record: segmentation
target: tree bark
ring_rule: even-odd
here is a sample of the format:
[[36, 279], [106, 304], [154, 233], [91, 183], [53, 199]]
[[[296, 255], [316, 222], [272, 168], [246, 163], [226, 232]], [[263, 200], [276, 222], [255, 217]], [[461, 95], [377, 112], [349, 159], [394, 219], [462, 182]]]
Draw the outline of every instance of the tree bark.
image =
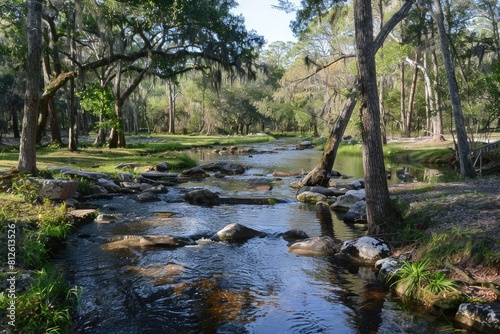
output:
[[459, 92], [459, 89], [454, 70], [449, 43], [444, 24], [444, 17], [441, 5], [439, 0], [433, 0], [434, 9], [430, 12], [436, 24], [440, 40], [441, 50], [447, 75], [448, 86], [449, 90], [455, 123], [457, 137], [459, 161], [460, 163], [460, 176], [473, 178], [477, 176], [472, 161], [470, 154], [470, 149], [468, 144]]
[[20, 144], [20, 152], [17, 166], [17, 170], [29, 174], [37, 174], [36, 161], [36, 132], [40, 101], [41, 62], [42, 40], [42, 30], [41, 26], [42, 8], [42, 0], [32, 0], [27, 2], [27, 19], [28, 23], [27, 32], [28, 43], [27, 64], [27, 77], [25, 97], [25, 106]]
[[[417, 66], [415, 66], [412, 78], [412, 81], [410, 89], [406, 119], [405, 130], [405, 136], [407, 137], [411, 137], [411, 125], [414, 112], [414, 103], [416, 90], [417, 86], [418, 76], [418, 70]], [[415, 56], [415, 62], [414, 62], [416, 65], [418, 58], [418, 51]]]

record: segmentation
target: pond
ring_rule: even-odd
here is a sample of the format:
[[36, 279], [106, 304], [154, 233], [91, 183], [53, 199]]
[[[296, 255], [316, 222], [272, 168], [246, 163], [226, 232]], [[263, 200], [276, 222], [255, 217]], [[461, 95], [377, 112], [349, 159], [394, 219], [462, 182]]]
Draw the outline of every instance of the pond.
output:
[[[211, 177], [202, 181], [192, 181], [170, 188], [160, 202], [138, 203], [129, 195], [118, 196], [110, 200], [99, 200], [92, 203], [102, 211], [116, 215], [119, 220], [106, 224], [93, 223], [82, 226], [78, 233], [68, 239], [68, 246], [63, 255], [64, 263], [71, 283], [82, 287], [81, 303], [75, 318], [74, 333], [423, 333], [436, 332], [436, 319], [407, 310], [389, 295], [386, 288], [378, 283], [371, 268], [355, 267], [341, 262], [335, 257], [301, 257], [287, 252], [289, 244], [278, 235], [291, 229], [303, 230], [310, 236], [328, 236], [347, 241], [363, 234], [347, 225], [329, 208], [306, 205], [295, 201], [295, 190], [288, 185], [299, 178], [291, 177], [278, 179], [271, 176], [272, 172], [309, 171], [319, 162], [322, 152], [313, 150], [294, 150], [297, 139], [253, 146], [267, 153], [223, 156], [203, 150], [190, 153], [202, 164], [217, 160], [232, 161], [250, 167], [244, 175], [221, 178]], [[228, 197], [271, 197], [289, 199], [286, 203], [271, 205], [222, 205], [210, 208], [190, 205], [181, 199], [182, 194], [192, 188], [206, 188]], [[111, 247], [103, 241], [119, 235], [171, 235], [196, 239], [195, 245], [172, 249], [149, 247]], [[268, 237], [251, 239], [243, 243], [214, 242], [207, 238], [230, 223], [238, 223], [266, 233]], [[361, 159], [339, 158], [335, 169], [354, 178], [362, 177]], [[253, 191], [244, 188], [248, 180], [257, 177], [273, 179], [273, 190]]]

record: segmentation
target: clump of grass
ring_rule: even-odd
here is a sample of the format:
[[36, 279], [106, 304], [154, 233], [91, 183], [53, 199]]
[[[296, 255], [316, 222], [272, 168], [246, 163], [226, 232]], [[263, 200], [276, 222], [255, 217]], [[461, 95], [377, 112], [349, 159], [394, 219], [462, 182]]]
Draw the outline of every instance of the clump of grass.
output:
[[409, 301], [418, 299], [423, 289], [435, 295], [445, 294], [449, 292], [456, 291], [456, 285], [454, 281], [443, 273], [432, 269], [430, 265], [430, 260], [426, 259], [416, 262], [404, 262], [401, 268], [391, 275], [389, 279], [393, 280], [392, 286], [396, 288], [405, 300]]
[[[16, 330], [25, 333], [70, 333], [72, 325], [71, 310], [75, 308], [78, 302], [79, 296], [79, 292], [78, 288], [69, 286], [63, 276], [51, 267], [47, 266], [35, 272], [34, 282], [30, 288], [16, 299]], [[3, 317], [6, 316], [5, 311], [10, 300], [3, 291], [0, 295], [0, 309]]]

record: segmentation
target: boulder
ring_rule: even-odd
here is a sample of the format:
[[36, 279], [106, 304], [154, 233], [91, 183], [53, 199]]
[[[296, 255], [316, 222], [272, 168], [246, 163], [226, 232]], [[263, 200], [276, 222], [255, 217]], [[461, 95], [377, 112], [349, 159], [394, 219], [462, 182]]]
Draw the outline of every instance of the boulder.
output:
[[183, 171], [180, 175], [181, 178], [197, 179], [206, 178], [210, 176], [204, 169], [198, 166]]
[[293, 243], [288, 249], [288, 252], [298, 255], [309, 256], [325, 256], [332, 255], [338, 252], [340, 245], [334, 241], [334, 239], [328, 236], [323, 236], [319, 237], [314, 237]]
[[220, 204], [220, 200], [218, 195], [214, 193], [207, 189], [198, 189], [189, 192], [184, 195], [183, 198], [185, 200], [189, 203], [194, 205], [207, 206], [215, 206]]
[[159, 184], [159, 185], [152, 186], [143, 191], [148, 192], [159, 194], [162, 193], [166, 193], [168, 192], [168, 188], [164, 185]]
[[88, 194], [109, 194], [109, 192], [103, 187], [99, 185], [92, 185], [89, 187]]
[[299, 230], [294, 229], [290, 230], [285, 232], [286, 233], [281, 234], [282, 238], [286, 240], [287, 241], [295, 241], [309, 238], [309, 237], [306, 232]]
[[394, 256], [387, 257], [376, 261], [375, 264], [375, 268], [378, 270], [377, 275], [377, 279], [385, 283], [389, 283], [390, 276], [394, 274], [400, 269], [405, 261], [409, 261], [411, 258], [411, 253], [405, 253], [407, 254], [402, 254], [396, 257]]
[[240, 224], [233, 223], [226, 226], [221, 230], [216, 233], [212, 238], [213, 240], [220, 241], [244, 241], [256, 237], [265, 237], [266, 235], [265, 233], [252, 229]]
[[100, 223], [110, 223], [110, 222], [119, 220], [120, 219], [116, 216], [112, 214], [108, 214], [102, 213], [104, 214], [100, 214], [95, 218], [95, 222]]
[[500, 333], [500, 302], [494, 302], [486, 304], [476, 303], [464, 303], [459, 306], [458, 311], [455, 316], [455, 320], [459, 325], [468, 329], [472, 329], [480, 333], [493, 334]]
[[41, 186], [40, 190], [37, 194], [43, 198], [47, 198], [51, 200], [65, 200], [74, 196], [78, 187], [79, 182], [75, 180], [66, 180], [44, 179], [32, 179], [36, 182]]
[[139, 194], [135, 199], [137, 201], [142, 203], [145, 202], [149, 202], [160, 201], [160, 199], [156, 193], [146, 191], [144, 192]]
[[357, 239], [346, 241], [343, 244], [340, 250], [340, 257], [355, 263], [363, 265], [375, 264], [377, 260], [388, 257], [391, 253], [389, 245], [381, 239], [372, 237], [365, 236]]
[[345, 195], [339, 196], [336, 201], [336, 202], [331, 205], [331, 209], [335, 211], [343, 212], [347, 212], [354, 204], [360, 201], [365, 199], [365, 192], [364, 188], [359, 190], [351, 190], [347, 191]]
[[337, 196], [345, 194], [345, 192], [342, 192], [342, 193], [331, 187], [315, 186], [304, 186], [297, 191], [298, 194], [307, 191], [324, 195], [324, 196], [331, 197]]
[[162, 172], [167, 172], [169, 168], [167, 162], [162, 162], [153, 167], [153, 168], [155, 171]]
[[322, 194], [309, 191], [304, 191], [306, 192], [302, 192], [297, 195], [297, 200], [301, 202], [311, 204], [315, 204], [320, 202], [324, 202], [328, 201], [326, 196]]
[[97, 181], [97, 185], [99, 185], [105, 188], [108, 192], [113, 193], [118, 193], [122, 191], [122, 188], [113, 181], [109, 179], [105, 178], [99, 178]]
[[229, 162], [213, 162], [198, 167], [206, 171], [219, 172], [220, 174], [225, 175], [239, 175], [244, 174], [247, 168], [246, 167], [242, 165]]
[[98, 211], [94, 209], [78, 209], [76, 210], [72, 210], [68, 212], [72, 220], [74, 225], [78, 227], [84, 224], [92, 222], [98, 215]]
[[162, 181], [169, 183], [175, 183], [177, 182], [178, 174], [164, 172], [154, 171], [149, 171], [144, 173], [143, 173], [136, 178], [136, 182], [143, 183], [156, 183]]
[[366, 215], [366, 202], [364, 199], [353, 204], [345, 214], [343, 217], [343, 221], [347, 223], [353, 223], [357, 221], [358, 220], [366, 220], [367, 216]]

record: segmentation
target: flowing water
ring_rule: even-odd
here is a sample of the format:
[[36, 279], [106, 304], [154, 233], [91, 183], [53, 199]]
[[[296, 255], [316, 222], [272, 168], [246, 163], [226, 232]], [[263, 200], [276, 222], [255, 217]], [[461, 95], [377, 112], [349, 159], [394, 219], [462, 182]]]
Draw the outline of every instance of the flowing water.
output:
[[[371, 269], [354, 267], [340, 262], [334, 257], [300, 257], [287, 252], [288, 243], [278, 235], [293, 228], [303, 230], [310, 236], [328, 235], [341, 240], [347, 240], [362, 236], [360, 232], [345, 224], [328, 208], [305, 205], [294, 201], [295, 190], [288, 185], [298, 179], [293, 177], [276, 179], [270, 175], [275, 171], [308, 171], [318, 163], [322, 153], [316, 150], [294, 150], [297, 139], [254, 146], [259, 150], [272, 152], [262, 154], [222, 156], [204, 150], [191, 153], [202, 164], [216, 160], [232, 161], [251, 167], [244, 175], [188, 182], [169, 189], [160, 202], [138, 203], [129, 195], [93, 202], [101, 211], [115, 214], [119, 219], [108, 224], [91, 223], [81, 227], [77, 235], [70, 238], [64, 257], [68, 274], [72, 283], [82, 287], [81, 303], [76, 316], [75, 333], [355, 333], [422, 333], [437, 332], [430, 319], [406, 310], [389, 296], [386, 289], [377, 282]], [[182, 194], [195, 187], [207, 188], [225, 197], [271, 197], [289, 199], [287, 203], [271, 205], [222, 205], [211, 208], [190, 205], [181, 200]], [[118, 235], [171, 235], [196, 239], [196, 245], [172, 249], [149, 247], [113, 247], [103, 241]], [[268, 237], [251, 239], [243, 243], [212, 242], [207, 238], [230, 223], [238, 223], [267, 233]], [[339, 159], [335, 169], [354, 177], [362, 177], [361, 159]], [[245, 189], [248, 180], [257, 176], [273, 179], [273, 189], [268, 191], [251, 191]]]

